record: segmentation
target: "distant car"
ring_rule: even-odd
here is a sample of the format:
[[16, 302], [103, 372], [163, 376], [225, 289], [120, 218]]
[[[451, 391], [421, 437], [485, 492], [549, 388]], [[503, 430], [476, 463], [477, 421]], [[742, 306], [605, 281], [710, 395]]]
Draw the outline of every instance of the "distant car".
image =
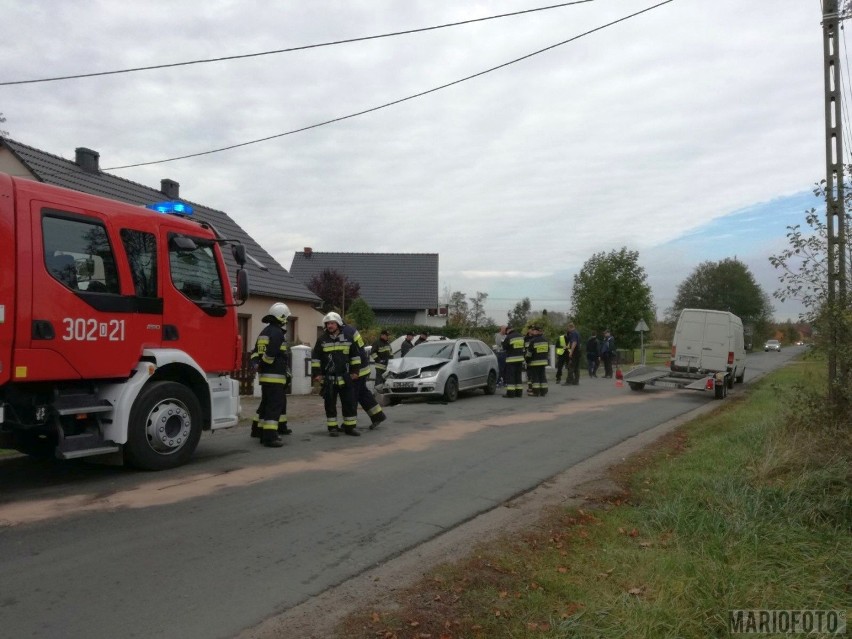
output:
[[779, 340], [767, 340], [764, 346], [764, 351], [766, 352], [770, 351], [774, 351], [781, 352], [781, 345]]
[[498, 375], [498, 360], [492, 349], [479, 340], [466, 338], [427, 342], [416, 346], [403, 358], [395, 358], [389, 361], [382, 394], [393, 404], [407, 398], [422, 396], [442, 397], [447, 403], [457, 400], [460, 391], [482, 388], [486, 394], [493, 395], [496, 391]]

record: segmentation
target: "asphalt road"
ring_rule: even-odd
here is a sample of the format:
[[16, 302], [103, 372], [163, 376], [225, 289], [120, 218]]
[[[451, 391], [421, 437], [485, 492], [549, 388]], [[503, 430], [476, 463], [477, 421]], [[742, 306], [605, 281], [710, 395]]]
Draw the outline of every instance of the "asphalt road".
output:
[[[0, 635], [12, 637], [110, 638], [125, 637], [226, 638], [234, 635], [528, 490], [569, 467], [636, 434], [715, 400], [705, 393], [656, 389], [634, 392], [609, 380], [583, 378], [579, 387], [553, 387], [546, 398], [506, 399], [474, 393], [452, 404], [417, 402], [388, 408], [389, 421], [373, 432], [364, 428], [362, 437], [328, 438], [322, 417], [293, 419], [294, 434], [283, 449], [262, 449], [243, 427], [203, 437], [193, 463], [170, 472], [142, 473], [81, 462], [44, 462], [22, 457], [0, 460]], [[745, 383], [786, 361], [801, 349], [791, 348], [780, 352], [749, 355]]]

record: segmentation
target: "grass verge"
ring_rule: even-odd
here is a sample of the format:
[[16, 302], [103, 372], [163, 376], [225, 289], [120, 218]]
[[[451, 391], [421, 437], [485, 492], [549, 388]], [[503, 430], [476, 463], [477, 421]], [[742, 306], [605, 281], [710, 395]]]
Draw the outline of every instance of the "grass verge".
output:
[[822, 420], [816, 389], [825, 387], [823, 362], [798, 362], [775, 373], [710, 415], [697, 419], [611, 471], [623, 491], [576, 509], [547, 511], [537, 525], [520, 534], [481, 546], [466, 560], [438, 567], [416, 586], [400, 594], [393, 609], [363, 611], [346, 618], [337, 637], [396, 639], [623, 637], [727, 637], [729, 609], [846, 609], [850, 603], [850, 567], [852, 559], [849, 453], [852, 448], [849, 425]]

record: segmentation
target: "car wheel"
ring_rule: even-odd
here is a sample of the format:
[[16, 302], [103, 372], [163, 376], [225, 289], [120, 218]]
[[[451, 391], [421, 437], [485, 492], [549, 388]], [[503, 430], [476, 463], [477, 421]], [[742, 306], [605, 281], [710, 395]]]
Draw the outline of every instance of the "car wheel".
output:
[[493, 395], [496, 393], [497, 385], [497, 377], [495, 372], [491, 371], [488, 376], [487, 384], [484, 388], [485, 395]]
[[446, 382], [443, 396], [445, 401], [450, 402], [454, 402], [458, 397], [459, 390], [457, 377], [451, 376]]

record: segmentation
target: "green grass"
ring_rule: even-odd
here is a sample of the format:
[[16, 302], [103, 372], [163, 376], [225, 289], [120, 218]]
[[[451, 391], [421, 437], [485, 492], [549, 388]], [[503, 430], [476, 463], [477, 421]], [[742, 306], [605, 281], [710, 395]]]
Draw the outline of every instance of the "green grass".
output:
[[549, 512], [539, 525], [523, 534], [485, 545], [464, 561], [438, 568], [431, 576], [400, 597], [396, 610], [365, 611], [348, 619], [339, 637], [549, 638], [580, 637], [728, 637], [727, 612], [732, 609], [845, 609], [850, 605], [849, 570], [852, 560], [849, 453], [852, 448], [849, 425], [830, 426], [801, 417], [808, 409], [806, 391], [824, 385], [823, 362], [807, 362], [786, 367], [710, 415], [690, 423], [650, 451], [628, 461], [616, 471], [625, 492], [579, 509]]

